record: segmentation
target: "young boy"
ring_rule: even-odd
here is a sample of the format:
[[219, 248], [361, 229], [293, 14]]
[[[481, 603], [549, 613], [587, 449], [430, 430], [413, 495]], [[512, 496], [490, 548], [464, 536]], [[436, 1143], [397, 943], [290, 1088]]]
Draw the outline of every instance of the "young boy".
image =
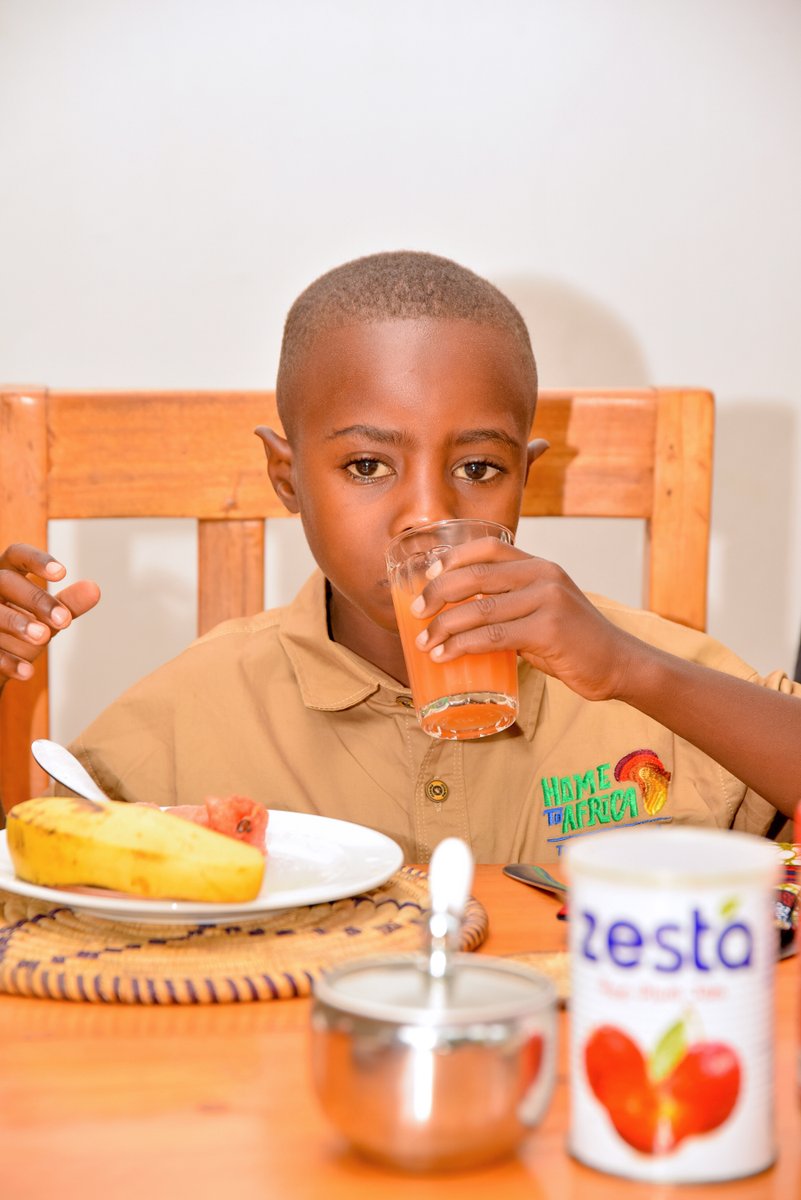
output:
[[[567, 839], [634, 823], [694, 823], [774, 834], [801, 795], [801, 688], [779, 673], [764, 679], [706, 635], [582, 593], [560, 567], [489, 539], [458, 548], [414, 604], [429, 623], [424, 648], [438, 660], [505, 646], [519, 655], [520, 711], [515, 726], [476, 742], [435, 741], [422, 732], [415, 719], [384, 566], [385, 546], [402, 530], [444, 518], [481, 516], [515, 529], [527, 473], [546, 445], [527, 441], [536, 400], [536, 368], [526, 327], [514, 306], [489, 283], [447, 260], [426, 254], [394, 253], [363, 258], [328, 273], [302, 293], [287, 316], [276, 393], [286, 436], [261, 428], [271, 482], [288, 510], [299, 513], [319, 570], [287, 608], [223, 624], [127, 692], [91, 725], [72, 747], [103, 787], [118, 798], [170, 804], [200, 802], [206, 793], [245, 793], [273, 807], [334, 816], [379, 828], [401, 843], [408, 861], [426, 862], [438, 841], [452, 834], [468, 839], [478, 861], [553, 861]], [[94, 603], [97, 592], [85, 581], [53, 597], [35, 591], [26, 570], [57, 579], [64, 571], [42, 552], [16, 547], [0, 558], [0, 678], [19, 676], [53, 632]]]

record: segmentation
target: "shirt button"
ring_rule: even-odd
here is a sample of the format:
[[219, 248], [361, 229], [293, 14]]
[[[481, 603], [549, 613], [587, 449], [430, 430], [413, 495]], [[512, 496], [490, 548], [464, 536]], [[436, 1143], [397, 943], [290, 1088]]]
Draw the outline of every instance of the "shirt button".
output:
[[428, 799], [433, 802], [442, 802], [446, 800], [449, 794], [449, 789], [447, 784], [443, 781], [439, 779], [432, 779], [427, 782], [425, 786], [425, 793]]
[[396, 703], [405, 707], [409, 708], [413, 707], [413, 701], [411, 697], [406, 695], [398, 695], [396, 698]]

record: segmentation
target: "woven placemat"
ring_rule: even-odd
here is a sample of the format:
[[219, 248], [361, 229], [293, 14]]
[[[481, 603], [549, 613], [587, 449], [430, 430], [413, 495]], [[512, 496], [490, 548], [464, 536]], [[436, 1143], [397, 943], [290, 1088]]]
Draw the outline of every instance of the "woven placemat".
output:
[[570, 995], [570, 962], [568, 950], [562, 951], [537, 951], [505, 955], [508, 959], [534, 969], [550, 978], [555, 988], [557, 1000], [560, 1004], [566, 1004]]
[[[350, 898], [269, 913], [260, 918], [223, 925], [157, 925], [103, 919], [86, 912], [0, 892], [0, 991], [12, 994], [107, 1003], [162, 1004], [208, 1004], [297, 997], [309, 994], [315, 977], [344, 960], [378, 954], [416, 952], [422, 943], [428, 899], [428, 875], [416, 868], [404, 867], [380, 888]], [[466, 908], [460, 949], [473, 951], [487, 938], [488, 918], [483, 906], [471, 897]]]

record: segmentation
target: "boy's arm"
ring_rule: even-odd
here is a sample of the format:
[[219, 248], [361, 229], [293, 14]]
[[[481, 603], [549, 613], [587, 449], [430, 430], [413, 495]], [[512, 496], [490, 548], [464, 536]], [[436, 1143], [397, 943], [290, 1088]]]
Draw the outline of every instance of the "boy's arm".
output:
[[801, 800], [801, 696], [784, 693], [675, 656], [624, 634], [634, 643], [626, 657], [626, 677], [615, 695], [696, 746], [789, 818]]
[[35, 575], [48, 581], [60, 581], [66, 573], [65, 568], [45, 551], [20, 543], [9, 547], [0, 553], [0, 692], [9, 679], [29, 679], [33, 672], [32, 663], [56, 633], [68, 627], [72, 620], [94, 607], [101, 595], [96, 583], [84, 580], [74, 583], [52, 596], [27, 576]]
[[614, 699], [630, 704], [691, 743], [788, 817], [801, 799], [801, 695], [784, 693], [686, 659], [641, 640], [604, 617], [560, 567], [511, 547], [475, 542], [452, 552], [444, 569], [432, 579], [416, 602], [416, 615], [433, 617], [426, 631], [417, 641], [443, 662], [462, 654], [513, 648], [535, 667], [560, 680], [588, 701]]

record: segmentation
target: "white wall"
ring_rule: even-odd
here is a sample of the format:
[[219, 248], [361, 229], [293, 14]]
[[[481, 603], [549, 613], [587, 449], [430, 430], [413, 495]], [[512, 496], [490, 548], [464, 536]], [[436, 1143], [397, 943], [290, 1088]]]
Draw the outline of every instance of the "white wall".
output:
[[[412, 0], [394, 5], [352, 0], [1, 0], [0, 16], [0, 378], [55, 386], [273, 386], [283, 314], [299, 290], [323, 270], [358, 254], [400, 246], [444, 252], [493, 279], [518, 303], [530, 325], [544, 385], [680, 383], [710, 387], [719, 402], [710, 629], [760, 669], [792, 666], [801, 625], [801, 494], [795, 480], [801, 453], [801, 395], [796, 348], [801, 319], [800, 6], [797, 0]], [[161, 532], [117, 523], [79, 533], [69, 524], [56, 528], [52, 546], [74, 575], [90, 574], [104, 585], [104, 605], [56, 645], [55, 736], [66, 740], [126, 684], [185, 644], [192, 631], [193, 549], [190, 531], [178, 522]], [[563, 560], [583, 585], [636, 601], [635, 535], [627, 528], [559, 530], [540, 522], [522, 532], [524, 545]], [[295, 526], [281, 522], [271, 570], [270, 603], [288, 599], [308, 568]]]

